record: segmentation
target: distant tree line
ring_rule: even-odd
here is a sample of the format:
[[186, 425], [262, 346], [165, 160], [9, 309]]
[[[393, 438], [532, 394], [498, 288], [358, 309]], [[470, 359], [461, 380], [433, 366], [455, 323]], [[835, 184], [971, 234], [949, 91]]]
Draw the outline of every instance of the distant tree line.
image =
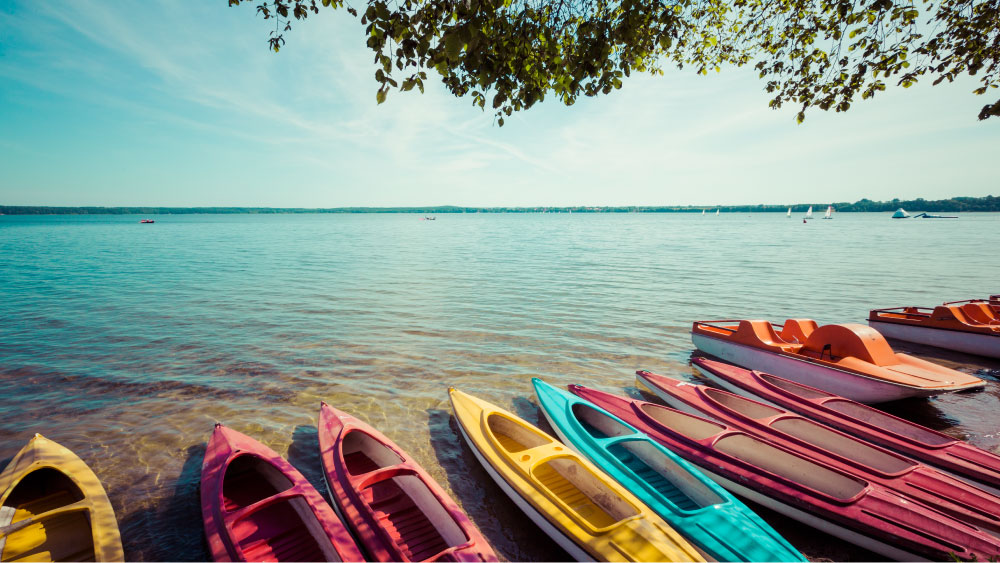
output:
[[827, 205], [832, 205], [837, 212], [891, 212], [901, 207], [909, 211], [946, 212], [989, 212], [1000, 211], [1000, 197], [992, 196], [982, 197], [958, 197], [942, 200], [926, 200], [922, 198], [910, 200], [873, 201], [865, 198], [853, 203], [844, 202], [832, 203], [808, 203], [773, 205], [711, 206], [586, 206], [552, 207], [465, 207], [456, 206], [299, 208], [220, 207], [59, 207], [37, 206], [0, 206], [0, 215], [54, 215], [58, 214], [89, 215], [106, 214], [119, 215], [214, 214], [360, 213], [404, 213], [427, 214], [462, 213], [518, 213], [561, 212], [565, 213], [686, 212], [695, 212], [720, 210], [725, 213], [734, 212], [786, 212], [789, 207], [794, 213], [805, 212], [811, 205], [817, 213], [823, 211]]

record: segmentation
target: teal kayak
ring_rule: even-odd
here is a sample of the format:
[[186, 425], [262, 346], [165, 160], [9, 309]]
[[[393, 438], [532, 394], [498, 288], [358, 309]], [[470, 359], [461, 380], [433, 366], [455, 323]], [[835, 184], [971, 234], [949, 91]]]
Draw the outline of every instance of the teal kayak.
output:
[[634, 494], [706, 555], [718, 561], [769, 561], [778, 562], [807, 561], [799, 552], [751, 510], [693, 466], [617, 417], [566, 391], [554, 387], [537, 378], [533, 378], [534, 388], [544, 415], [564, 443], [586, 457]]

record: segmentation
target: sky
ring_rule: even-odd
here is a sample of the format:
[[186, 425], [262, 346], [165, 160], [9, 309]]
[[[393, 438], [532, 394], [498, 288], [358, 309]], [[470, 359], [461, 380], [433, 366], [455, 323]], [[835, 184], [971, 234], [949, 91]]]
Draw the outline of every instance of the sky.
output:
[[252, 4], [230, 9], [225, 0], [189, 2], [0, 1], [0, 205], [341, 207], [450, 205], [471, 206], [690, 205], [779, 204], [1000, 195], [1000, 118], [979, 123], [976, 116], [987, 97], [970, 94], [978, 84], [970, 79], [935, 87], [893, 88], [842, 113], [811, 111], [802, 125], [795, 124], [795, 108], [770, 110], [763, 84], [752, 71], [730, 68], [707, 76], [670, 68], [661, 76], [635, 75], [611, 95], [581, 100], [569, 108], [551, 98], [496, 125], [492, 114], [448, 93], [430, 71], [426, 92], [390, 93], [387, 103], [377, 105], [373, 63], [360, 23], [344, 11], [327, 10], [294, 25], [280, 54], [268, 51], [266, 40], [273, 23], [257, 16]]

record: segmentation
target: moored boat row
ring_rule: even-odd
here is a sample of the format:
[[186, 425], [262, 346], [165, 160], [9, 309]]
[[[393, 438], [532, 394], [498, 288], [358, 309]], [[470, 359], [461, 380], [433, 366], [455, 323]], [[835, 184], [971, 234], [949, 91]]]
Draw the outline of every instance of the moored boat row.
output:
[[[894, 352], [880, 332], [862, 325], [819, 325], [807, 319], [791, 319], [780, 325], [754, 320], [695, 322], [691, 338], [704, 352], [763, 371], [753, 371], [706, 358], [693, 358], [694, 366], [726, 391], [641, 371], [636, 384], [676, 409], [573, 385], [566, 392], [536, 378], [532, 381], [541, 411], [558, 440], [512, 413], [459, 390], [449, 390], [459, 433], [499, 488], [543, 531], [576, 560], [627, 561], [802, 561], [804, 556], [736, 497], [752, 500], [808, 525], [885, 556], [903, 560], [1000, 558], [1000, 457], [863, 404], [981, 388], [984, 382], [973, 376]], [[499, 559], [472, 521], [416, 461], [381, 432], [355, 417], [322, 402], [318, 423], [319, 453], [328, 500], [286, 459], [252, 438], [217, 423], [202, 465], [201, 496], [206, 542], [216, 561], [493, 561]], [[0, 476], [0, 560], [121, 560], [124, 556], [114, 514], [97, 476], [70, 451], [36, 435]], [[977, 329], [966, 333], [991, 335], [1000, 299], [947, 303], [935, 309], [874, 310], [871, 316], [902, 326], [959, 332], [956, 323]]]

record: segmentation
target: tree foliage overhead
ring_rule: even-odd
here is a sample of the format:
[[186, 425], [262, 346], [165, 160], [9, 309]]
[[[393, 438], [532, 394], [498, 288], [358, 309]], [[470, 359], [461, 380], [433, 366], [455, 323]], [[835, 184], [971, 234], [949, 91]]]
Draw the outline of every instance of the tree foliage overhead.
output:
[[[906, 87], [926, 78], [936, 84], [966, 75], [978, 76], [981, 85], [973, 93], [982, 95], [1000, 85], [1000, 0], [671, 0], [368, 0], [366, 5], [353, 6], [342, 0], [228, 0], [231, 6], [250, 2], [265, 19], [276, 19], [268, 43], [277, 52], [293, 19], [301, 20], [326, 8], [343, 9], [362, 20], [368, 34], [367, 45], [375, 54], [378, 103], [383, 102], [391, 89], [423, 91], [428, 69], [436, 71], [451, 94], [471, 97], [476, 106], [493, 108], [502, 126], [504, 116], [530, 107], [550, 94], [570, 106], [582, 95], [597, 96], [621, 87], [623, 78], [634, 72], [660, 73], [667, 67], [690, 68], [701, 74], [729, 65], [753, 65], [772, 95], [771, 106], [797, 105], [799, 122], [811, 106], [845, 112], [857, 97], [870, 98], [891, 83]], [[999, 99], [983, 106], [978, 119], [1000, 115]]]

